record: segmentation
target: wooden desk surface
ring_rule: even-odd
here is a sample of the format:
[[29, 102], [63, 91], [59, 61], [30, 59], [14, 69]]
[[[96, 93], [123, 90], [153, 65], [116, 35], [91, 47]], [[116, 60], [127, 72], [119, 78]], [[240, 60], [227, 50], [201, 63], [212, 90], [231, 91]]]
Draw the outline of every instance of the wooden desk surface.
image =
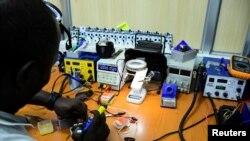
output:
[[[177, 99], [177, 107], [174, 109], [168, 108], [164, 108], [160, 107], [160, 103], [161, 97], [154, 91], [148, 92], [145, 99], [143, 103], [139, 105], [134, 104], [126, 102], [126, 98], [130, 90], [127, 83], [122, 89], [118, 97], [115, 98], [108, 109], [118, 109], [125, 110], [138, 119], [137, 128], [135, 133], [135, 137], [137, 141], [151, 141], [161, 136], [166, 133], [178, 130], [179, 124], [184, 114], [187, 110], [191, 103], [194, 94], [187, 94], [179, 93]], [[203, 98], [201, 92], [198, 97], [195, 105], [192, 111], [187, 119], [184, 127], [192, 124], [205, 117], [213, 112], [211, 105], [208, 98]], [[185, 131], [184, 132], [185, 139], [188, 141], [207, 141], [207, 124], [215, 124], [215, 120], [213, 116], [205, 121], [194, 127]], [[40, 141], [54, 140], [59, 141], [71, 141], [71, 138], [66, 139], [69, 135], [69, 130], [57, 130], [53, 133], [41, 136], [36, 128], [29, 128], [28, 131], [30, 135]], [[56, 119], [55, 112], [46, 110], [44, 107], [31, 105], [27, 105], [19, 110], [18, 114], [22, 115], [26, 114], [33, 115], [43, 118], [48, 119]], [[113, 126], [112, 122], [117, 118], [114, 117], [107, 118], [107, 122], [111, 131], [107, 141], [117, 141], [122, 140], [118, 134], [117, 129]], [[236, 106], [238, 102], [222, 100], [215, 99], [214, 101], [218, 109], [222, 105], [229, 105]], [[44, 90], [51, 91], [51, 87], [54, 81], [59, 74], [56, 68], [52, 68], [56, 71], [51, 74], [51, 79], [49, 83], [44, 87]], [[180, 140], [178, 134], [178, 133], [162, 139], [164, 141], [176, 141]], [[89, 109], [92, 110], [99, 108], [96, 102], [90, 100], [86, 102]], [[55, 87], [57, 91], [60, 85], [60, 81], [59, 80]], [[75, 93], [69, 93], [68, 96], [73, 97]], [[97, 83], [93, 84], [94, 88], [97, 88]], [[116, 90], [112, 92], [117, 93]], [[84, 92], [87, 89], [83, 89]]]

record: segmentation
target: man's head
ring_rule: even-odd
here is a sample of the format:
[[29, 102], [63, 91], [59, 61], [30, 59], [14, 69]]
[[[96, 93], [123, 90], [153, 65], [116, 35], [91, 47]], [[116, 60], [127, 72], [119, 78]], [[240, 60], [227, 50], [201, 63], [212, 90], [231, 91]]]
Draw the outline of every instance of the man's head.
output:
[[[58, 49], [60, 39], [59, 30], [57, 23], [48, 9], [42, 0], [0, 0], [0, 43], [1, 53], [0, 57], [2, 64], [0, 72], [1, 72], [0, 83], [0, 110], [13, 113], [30, 100], [49, 80], [51, 68], [55, 61]], [[8, 58], [2, 56], [7, 54]], [[6, 104], [9, 104], [8, 108]]]

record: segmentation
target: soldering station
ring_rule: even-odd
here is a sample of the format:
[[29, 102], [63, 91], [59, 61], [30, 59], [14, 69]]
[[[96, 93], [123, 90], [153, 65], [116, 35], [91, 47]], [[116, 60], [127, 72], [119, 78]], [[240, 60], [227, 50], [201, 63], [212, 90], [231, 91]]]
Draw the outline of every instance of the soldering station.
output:
[[[210, 56], [202, 57], [198, 62], [197, 55], [202, 53], [188, 45], [188, 41], [183, 40], [175, 46], [173, 44], [173, 34], [167, 32], [165, 33], [135, 30], [127, 30], [111, 28], [107, 28], [83, 26], [73, 26], [68, 29], [63, 26], [60, 18], [61, 12], [57, 9], [57, 18], [62, 30], [68, 35], [66, 40], [61, 41], [59, 52], [58, 67], [63, 76], [67, 76], [63, 82], [68, 80], [70, 91], [81, 91], [88, 87], [88, 91], [78, 92], [75, 97], [85, 101], [91, 98], [96, 93], [91, 87], [94, 83], [98, 83], [99, 89], [104, 90], [97, 101], [100, 106], [98, 110], [100, 114], [106, 113], [106, 115], [116, 115], [108, 113], [111, 103], [120, 97], [118, 96], [124, 88], [130, 86], [125, 100], [132, 105], [140, 105], [144, 102], [151, 99], [146, 97], [149, 92], [146, 86], [150, 82], [157, 82], [157, 88], [149, 93], [154, 93], [160, 98], [159, 107], [166, 109], [178, 110], [178, 99], [179, 95], [193, 95], [193, 99], [187, 111], [180, 122], [178, 132], [181, 140], [185, 140], [183, 135], [184, 127], [184, 122], [189, 115], [196, 102], [197, 97], [201, 94], [203, 99], [209, 99], [213, 108], [215, 117], [218, 125], [239, 125], [242, 123], [249, 127], [250, 113], [249, 103], [245, 103], [241, 105], [243, 111], [239, 111], [239, 107], [224, 105], [217, 110], [212, 99], [238, 102], [240, 103], [248, 97], [249, 91], [248, 91], [250, 75], [250, 61], [249, 57], [238, 55], [231, 55], [231, 57], [223, 56]], [[78, 141], [92, 124], [93, 119], [87, 116], [87, 121], [76, 122], [73, 124], [67, 125], [70, 129], [72, 139]], [[129, 120], [123, 117], [115, 120], [113, 124], [119, 131], [133, 123], [130, 121], [136, 121], [141, 119], [135, 119], [132, 115]], [[48, 3], [48, 6], [53, 9], [54, 6]], [[164, 136], [154, 140], [161, 140]], [[122, 117], [125, 113], [116, 116]], [[167, 53], [166, 49], [172, 51]], [[63, 89], [59, 93], [63, 94]]]

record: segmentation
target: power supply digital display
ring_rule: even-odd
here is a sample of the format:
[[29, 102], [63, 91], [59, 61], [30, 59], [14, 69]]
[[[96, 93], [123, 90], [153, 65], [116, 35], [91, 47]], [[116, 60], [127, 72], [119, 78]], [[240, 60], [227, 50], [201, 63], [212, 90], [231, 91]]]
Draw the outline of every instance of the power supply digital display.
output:
[[117, 67], [116, 66], [112, 66], [100, 64], [98, 64], [98, 69], [101, 70], [109, 71], [113, 72], [117, 72]]
[[179, 74], [179, 69], [173, 68], [169, 68], [169, 73], [178, 74]]
[[225, 90], [227, 88], [224, 86], [216, 86], [216, 89], [221, 90]]
[[190, 76], [191, 72], [192, 71], [185, 70], [181, 70], [180, 75], [189, 76]]
[[218, 79], [217, 82], [222, 83], [227, 83], [227, 80], [225, 79]]

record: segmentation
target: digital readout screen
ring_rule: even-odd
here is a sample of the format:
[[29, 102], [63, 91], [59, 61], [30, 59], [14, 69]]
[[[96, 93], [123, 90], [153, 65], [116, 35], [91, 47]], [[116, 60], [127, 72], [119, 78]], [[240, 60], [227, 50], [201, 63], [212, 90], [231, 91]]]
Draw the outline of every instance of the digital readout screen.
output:
[[221, 90], [225, 90], [227, 88], [224, 86], [216, 86], [216, 89]]
[[227, 83], [227, 80], [223, 79], [218, 79], [217, 82], [222, 83]]
[[117, 72], [117, 67], [115, 66], [111, 66], [102, 64], [98, 64], [98, 69], [101, 70], [109, 71], [113, 72]]

